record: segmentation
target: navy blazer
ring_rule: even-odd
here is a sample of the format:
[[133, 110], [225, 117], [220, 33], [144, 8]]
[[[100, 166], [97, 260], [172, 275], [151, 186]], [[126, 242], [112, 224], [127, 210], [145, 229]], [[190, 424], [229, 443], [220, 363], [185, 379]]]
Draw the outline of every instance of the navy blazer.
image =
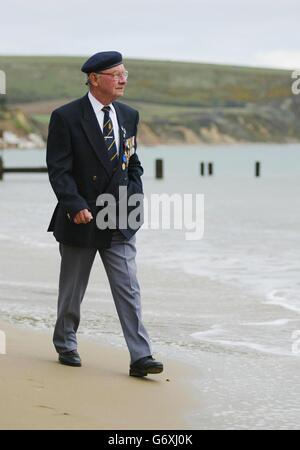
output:
[[[96, 199], [100, 194], [107, 193], [113, 194], [118, 202], [118, 196], [119, 186], [127, 186], [129, 196], [136, 193], [143, 194], [143, 188], [141, 178], [143, 170], [136, 151], [130, 157], [128, 165], [124, 169], [123, 158], [125, 150], [125, 140], [134, 136], [136, 137], [139, 118], [138, 112], [127, 105], [117, 102], [112, 102], [116, 111], [120, 132], [120, 144], [118, 165], [116, 170], [112, 171], [112, 167], [107, 154], [107, 149], [102, 132], [92, 106], [87, 95], [57, 109], [51, 114], [47, 144], [47, 163], [49, 179], [58, 201], [51, 220], [48, 230], [53, 233], [57, 241], [69, 245], [91, 248], [109, 248], [111, 243], [112, 229], [100, 230], [96, 224], [96, 216], [101, 207], [96, 205]], [[77, 212], [84, 209], [88, 209], [92, 212], [93, 220], [87, 224], [75, 224], [73, 219]], [[137, 230], [129, 228], [127, 223], [126, 228], [120, 230], [127, 239], [131, 238]], [[131, 211], [135, 207], [128, 207], [128, 216]]]

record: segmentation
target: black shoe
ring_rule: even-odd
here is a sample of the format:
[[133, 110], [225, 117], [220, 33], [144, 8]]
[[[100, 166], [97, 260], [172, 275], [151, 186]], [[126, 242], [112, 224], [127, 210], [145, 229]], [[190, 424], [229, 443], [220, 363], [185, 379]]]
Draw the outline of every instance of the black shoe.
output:
[[80, 367], [82, 365], [81, 363], [81, 359], [77, 351], [73, 350], [75, 351], [71, 351], [59, 353], [59, 362], [62, 364], [76, 367]]
[[163, 370], [163, 365], [161, 362], [157, 361], [151, 356], [147, 356], [142, 358], [130, 365], [130, 369], [129, 374], [130, 376], [141, 377], [145, 376], [149, 374], [157, 374], [162, 372]]

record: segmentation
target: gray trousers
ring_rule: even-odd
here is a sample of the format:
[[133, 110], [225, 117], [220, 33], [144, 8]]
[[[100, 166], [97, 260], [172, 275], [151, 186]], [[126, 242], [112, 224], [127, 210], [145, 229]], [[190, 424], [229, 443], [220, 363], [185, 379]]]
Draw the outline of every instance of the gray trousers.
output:
[[[127, 241], [120, 232], [116, 230], [113, 235], [111, 248], [98, 250], [109, 281], [112, 294], [123, 332], [129, 351], [132, 363], [141, 358], [152, 354], [149, 336], [142, 322], [139, 284], [137, 279], [135, 258], [136, 254], [135, 235]], [[59, 283], [58, 312], [53, 339], [54, 345], [58, 353], [77, 349], [76, 332], [80, 322], [80, 307], [87, 287], [90, 273], [98, 249], [76, 247], [60, 244], [61, 266]]]

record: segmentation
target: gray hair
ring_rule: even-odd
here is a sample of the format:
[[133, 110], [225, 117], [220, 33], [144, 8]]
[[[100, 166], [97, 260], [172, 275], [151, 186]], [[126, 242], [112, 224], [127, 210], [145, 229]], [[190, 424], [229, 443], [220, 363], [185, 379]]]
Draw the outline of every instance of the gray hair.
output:
[[87, 74], [87, 78], [85, 84], [87, 86], [91, 87], [91, 83], [89, 78], [89, 74]]
[[[87, 79], [85, 85], [89, 86], [90, 88], [91, 86], [91, 84], [89, 76], [90, 76], [90, 72], [88, 75], [87, 73]], [[100, 75], [96, 72], [93, 73], [97, 73], [95, 74]]]

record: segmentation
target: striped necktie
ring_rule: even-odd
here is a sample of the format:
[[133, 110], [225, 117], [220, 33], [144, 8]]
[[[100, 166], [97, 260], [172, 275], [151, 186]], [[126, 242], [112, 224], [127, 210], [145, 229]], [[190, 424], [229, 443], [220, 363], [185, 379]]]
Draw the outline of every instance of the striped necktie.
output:
[[118, 163], [118, 154], [117, 147], [114, 134], [113, 125], [112, 121], [109, 115], [110, 110], [111, 110], [110, 106], [105, 106], [101, 109], [104, 113], [103, 128], [103, 134], [105, 141], [107, 149], [109, 159], [111, 162], [113, 170], [116, 170]]

